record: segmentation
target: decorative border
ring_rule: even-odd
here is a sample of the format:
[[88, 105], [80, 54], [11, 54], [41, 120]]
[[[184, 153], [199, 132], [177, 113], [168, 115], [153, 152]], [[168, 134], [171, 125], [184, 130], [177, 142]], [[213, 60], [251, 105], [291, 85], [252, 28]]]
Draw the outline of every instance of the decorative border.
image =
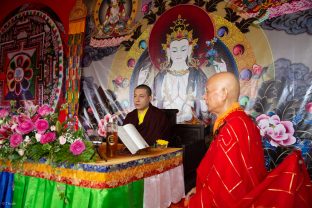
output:
[[82, 187], [103, 189], [104, 188], [112, 188], [129, 183], [133, 181], [138, 180], [157, 174], [161, 173], [176, 167], [182, 164], [182, 150], [178, 149], [173, 152], [151, 157], [137, 159], [135, 160], [117, 164], [109, 165], [100, 165], [84, 163], [85, 164], [70, 165], [67, 167], [63, 164], [57, 167], [52, 166], [44, 163], [40, 163], [36, 164], [32, 163], [23, 163], [20, 167], [16, 167], [8, 162], [0, 161], [0, 165], [2, 166], [4, 171], [35, 177], [41, 178], [63, 183]]
[[119, 37], [115, 37], [107, 39], [99, 39], [91, 37], [90, 46], [95, 47], [112, 47], [119, 46], [122, 42], [130, 39], [131, 35], [132, 34], [124, 36]]
[[294, 1], [290, 3], [285, 3], [279, 6], [270, 8], [268, 9], [269, 11], [269, 18], [271, 18], [279, 16], [286, 14], [289, 14], [294, 13], [300, 11], [307, 10], [311, 8], [312, 8], [312, 1], [310, 0], [302, 0], [298, 1]]

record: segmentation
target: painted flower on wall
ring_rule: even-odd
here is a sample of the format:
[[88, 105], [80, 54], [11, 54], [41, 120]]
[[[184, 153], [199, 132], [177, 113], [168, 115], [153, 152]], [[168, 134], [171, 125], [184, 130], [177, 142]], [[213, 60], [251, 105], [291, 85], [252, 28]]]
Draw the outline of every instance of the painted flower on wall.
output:
[[256, 79], [260, 78], [263, 72], [263, 67], [257, 64], [254, 64], [252, 67], [252, 73], [255, 79], [256, 77]]
[[31, 64], [30, 57], [29, 57], [25, 55], [19, 55], [17, 56], [13, 57], [9, 65], [7, 73], [7, 81], [9, 90], [12, 92], [14, 91], [16, 95], [20, 95], [22, 91], [25, 91], [29, 89], [30, 85], [30, 81], [33, 76], [33, 69], [31, 68]]
[[271, 145], [276, 147], [279, 146], [288, 146], [293, 144], [296, 142], [296, 138], [293, 136], [295, 131], [293, 125], [294, 124], [290, 121], [281, 121], [278, 115], [275, 115], [269, 116], [265, 114], [260, 114], [256, 119], [257, 122], [260, 129], [260, 135], [264, 137], [269, 138], [270, 142]]
[[151, 9], [152, 5], [152, 1], [149, 2], [142, 5], [141, 10], [145, 16]]
[[104, 118], [99, 121], [98, 126], [98, 134], [103, 137], [106, 137], [107, 135], [107, 131], [106, 127], [108, 123], [112, 118], [112, 115], [110, 114], [108, 114], [104, 116]]

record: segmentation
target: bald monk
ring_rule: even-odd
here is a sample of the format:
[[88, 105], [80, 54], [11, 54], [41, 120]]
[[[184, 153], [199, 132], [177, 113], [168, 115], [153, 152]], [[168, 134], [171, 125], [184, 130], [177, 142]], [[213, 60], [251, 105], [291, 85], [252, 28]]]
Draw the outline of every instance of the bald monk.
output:
[[191, 208], [212, 207], [280, 207], [312, 207], [308, 198], [311, 197], [312, 189], [310, 181], [304, 164], [297, 162], [302, 159], [300, 153], [295, 152], [284, 160], [282, 164], [268, 175], [265, 167], [264, 156], [259, 129], [253, 121], [243, 110], [237, 102], [240, 94], [239, 83], [234, 74], [227, 72], [221, 72], [210, 77], [206, 85], [206, 93], [204, 97], [209, 111], [217, 116], [213, 129], [214, 137], [208, 150], [201, 162], [197, 170], [196, 187], [191, 190], [187, 195], [185, 199], [184, 205]]
[[169, 139], [170, 133], [170, 124], [164, 112], [159, 109], [155, 107], [150, 103], [152, 99], [152, 93], [150, 87], [146, 85], [142, 84], [137, 86], [134, 91], [134, 104], [136, 109], [128, 113], [123, 123], [123, 125], [130, 123], [134, 125], [138, 131], [150, 146], [154, 145], [157, 139]]

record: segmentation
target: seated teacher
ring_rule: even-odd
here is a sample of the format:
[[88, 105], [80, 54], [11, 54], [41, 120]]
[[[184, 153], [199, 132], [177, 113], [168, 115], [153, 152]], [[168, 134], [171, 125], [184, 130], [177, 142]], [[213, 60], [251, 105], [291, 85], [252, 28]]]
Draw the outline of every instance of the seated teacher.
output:
[[163, 139], [168, 140], [170, 135], [170, 124], [164, 112], [151, 104], [152, 96], [152, 92], [149, 86], [143, 84], [137, 86], [134, 91], [134, 105], [136, 109], [128, 113], [123, 123], [123, 125], [130, 123], [134, 125], [138, 131], [150, 146], [154, 145], [157, 139]]

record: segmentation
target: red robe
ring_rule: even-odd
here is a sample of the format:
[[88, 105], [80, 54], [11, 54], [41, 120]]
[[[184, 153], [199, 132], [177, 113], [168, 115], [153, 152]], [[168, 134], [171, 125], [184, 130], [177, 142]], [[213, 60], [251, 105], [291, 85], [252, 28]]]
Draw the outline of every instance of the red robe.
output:
[[[295, 202], [302, 207], [311, 207], [312, 201], [306, 201], [312, 199], [310, 181], [304, 165], [299, 165], [298, 160], [302, 157], [296, 152], [283, 161], [284, 166], [282, 164], [268, 175], [264, 165], [264, 153], [258, 128], [252, 120], [241, 110], [236, 110], [225, 117], [224, 124], [219, 130], [211, 144], [209, 149], [200, 164], [197, 170], [196, 194], [191, 197], [189, 203], [189, 207], [193, 208], [208, 207], [220, 207], [224, 208], [229, 207], [251, 207], [255, 206], [270, 207], [295, 207]], [[301, 200], [298, 194], [300, 191], [302, 200]], [[289, 172], [294, 174], [284, 174]]]
[[170, 131], [171, 127], [166, 115], [163, 111], [157, 108], [150, 104], [148, 109], [145, 115], [143, 122], [139, 125], [138, 115], [138, 111], [136, 109], [127, 114], [127, 115], [123, 123], [123, 125], [130, 123], [134, 125], [138, 131], [150, 146], [155, 144], [156, 140], [159, 139], [163, 139], [168, 140], [171, 132]]

